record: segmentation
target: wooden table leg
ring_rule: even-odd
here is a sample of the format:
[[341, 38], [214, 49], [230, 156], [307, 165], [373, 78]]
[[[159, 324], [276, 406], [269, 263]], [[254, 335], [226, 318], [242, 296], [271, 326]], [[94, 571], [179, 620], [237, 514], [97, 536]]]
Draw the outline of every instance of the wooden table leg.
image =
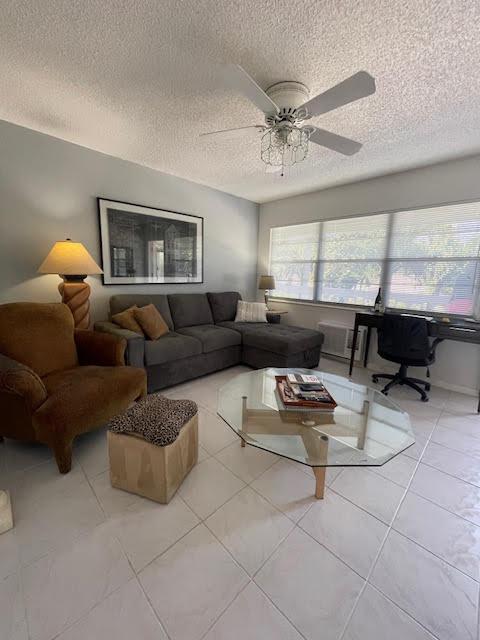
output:
[[[245, 434], [246, 433], [248, 417], [247, 410], [247, 396], [242, 396], [242, 430]], [[244, 447], [246, 446], [245, 442], [243, 438], [241, 438], [241, 446]]]
[[313, 472], [315, 476], [316, 482], [315, 497], [318, 499], [323, 499], [324, 497], [325, 483], [326, 467], [312, 467]]

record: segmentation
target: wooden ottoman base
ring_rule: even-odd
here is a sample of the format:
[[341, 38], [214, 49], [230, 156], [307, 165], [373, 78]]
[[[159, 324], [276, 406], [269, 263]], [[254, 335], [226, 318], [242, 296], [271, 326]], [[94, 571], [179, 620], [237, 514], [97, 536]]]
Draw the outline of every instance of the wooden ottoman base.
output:
[[198, 413], [182, 427], [176, 441], [166, 446], [158, 446], [151, 443], [136, 434], [124, 434], [107, 431], [110, 466], [110, 477], [112, 486], [139, 495], [161, 503], [168, 503], [198, 459]]

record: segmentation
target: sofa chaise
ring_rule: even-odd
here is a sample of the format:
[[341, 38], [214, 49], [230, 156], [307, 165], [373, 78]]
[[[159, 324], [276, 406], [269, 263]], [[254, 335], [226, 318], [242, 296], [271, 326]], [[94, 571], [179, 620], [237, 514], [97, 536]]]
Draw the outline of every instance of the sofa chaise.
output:
[[122, 328], [111, 322], [95, 322], [95, 330], [125, 338], [127, 342], [126, 357], [127, 365], [146, 368], [149, 393], [169, 386], [241, 363], [257, 368], [270, 367], [298, 367], [313, 368], [318, 366], [324, 334], [314, 330], [280, 324], [235, 322], [237, 304], [241, 297], [238, 292], [179, 294], [132, 294], [117, 295], [110, 298], [110, 316], [121, 312], [134, 305], [140, 307], [153, 303], [169, 327], [169, 332], [153, 342], [134, 332]]

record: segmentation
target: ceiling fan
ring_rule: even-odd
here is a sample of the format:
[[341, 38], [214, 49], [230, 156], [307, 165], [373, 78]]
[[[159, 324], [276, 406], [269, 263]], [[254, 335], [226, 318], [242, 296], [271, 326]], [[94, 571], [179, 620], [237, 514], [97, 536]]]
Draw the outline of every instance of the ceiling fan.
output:
[[357, 153], [363, 144], [312, 125], [303, 125], [304, 121], [323, 114], [374, 93], [376, 89], [374, 77], [364, 71], [360, 71], [319, 95], [309, 99], [309, 90], [303, 83], [288, 81], [276, 83], [264, 91], [241, 66], [233, 64], [225, 67], [224, 77], [230, 87], [241, 92], [263, 112], [265, 117], [265, 124], [241, 127], [201, 134], [201, 136], [214, 136], [218, 138], [230, 138], [247, 134], [254, 134], [261, 137], [261, 159], [268, 165], [271, 172], [280, 171], [283, 176], [285, 168], [304, 160], [307, 156], [309, 141], [348, 156]]

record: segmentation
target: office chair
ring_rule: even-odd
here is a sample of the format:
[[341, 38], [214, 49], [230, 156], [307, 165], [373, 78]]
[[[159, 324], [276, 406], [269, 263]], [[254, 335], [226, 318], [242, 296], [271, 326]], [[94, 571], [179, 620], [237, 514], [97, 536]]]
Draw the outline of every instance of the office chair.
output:
[[388, 395], [389, 389], [396, 385], [406, 385], [420, 393], [422, 402], [428, 402], [428, 397], [426, 391], [430, 391], [430, 383], [416, 378], [407, 377], [407, 366], [427, 367], [427, 377], [430, 377], [428, 368], [435, 360], [435, 351], [438, 344], [441, 340], [436, 338], [431, 345], [428, 336], [428, 326], [425, 318], [406, 316], [395, 314], [384, 314], [381, 328], [378, 332], [378, 353], [383, 359], [400, 364], [400, 370], [395, 374], [372, 374], [372, 380], [375, 384], [381, 378], [391, 380], [382, 390], [383, 395]]

